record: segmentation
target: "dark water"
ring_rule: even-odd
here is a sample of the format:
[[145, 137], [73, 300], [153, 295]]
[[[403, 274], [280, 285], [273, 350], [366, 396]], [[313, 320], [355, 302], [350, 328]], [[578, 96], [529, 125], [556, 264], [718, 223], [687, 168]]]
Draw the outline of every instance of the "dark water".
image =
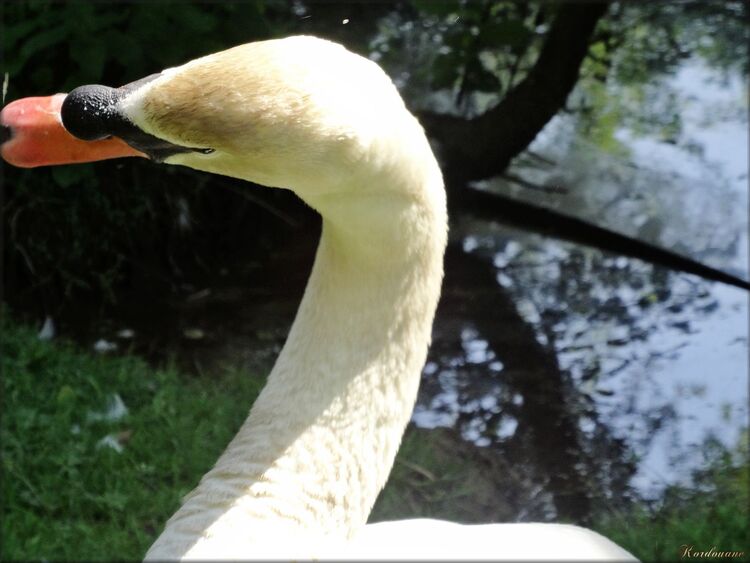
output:
[[[732, 449], [739, 444], [748, 420], [748, 294], [744, 291], [652, 267], [641, 262], [499, 226], [468, 220], [458, 221], [453, 233], [465, 252], [493, 266], [493, 274], [516, 313], [510, 315], [501, 304], [485, 302], [475, 308], [456, 306], [439, 318], [438, 339], [426, 369], [425, 384], [414, 418], [422, 426], [459, 425], [466, 439], [507, 450], [509, 455], [534, 450], [523, 461], [553, 495], [557, 511], [569, 511], [558, 497], [571, 494], [580, 503], [611, 505], [635, 495], [652, 499], [669, 484], [690, 482], [691, 473], [706, 464], [705, 445], [714, 441]], [[614, 135], [622, 144], [614, 150], [600, 147], [579, 134], [575, 117], [556, 117], [511, 168], [509, 176], [543, 187], [543, 191], [506, 178], [485, 183], [484, 188], [549, 207], [689, 256], [748, 279], [748, 163], [747, 82], [736, 76], [721, 76], [692, 60], [666, 83], [681, 107], [682, 131], [676, 140], [642, 136], [622, 125]], [[463, 292], [457, 301], [473, 302], [477, 276], [464, 279], [454, 291]], [[555, 484], [554, 471], [576, 467], [569, 481]], [[546, 406], [530, 402], [530, 391], [549, 397]], [[518, 330], [530, 330], [525, 345], [517, 343]], [[539, 372], [540, 388], [522, 385]], [[537, 433], [555, 433], [555, 439], [540, 442]], [[441, 340], [450, 334], [451, 346], [441, 348]], [[560, 412], [549, 408], [551, 401], [560, 401]]]
[[[443, 294], [434, 329], [434, 337], [413, 419], [419, 427], [455, 426], [466, 440], [500, 455], [513, 467], [526, 499], [512, 518], [526, 520], [565, 518], [584, 523], [592, 512], [604, 506], [621, 506], [634, 497], [656, 497], [667, 484], [689, 483], [691, 472], [706, 463], [701, 449], [710, 438], [732, 449], [748, 421], [748, 293], [596, 250], [465, 217], [454, 217]], [[535, 184], [564, 188], [551, 195], [502, 179], [485, 187], [563, 211], [680, 252], [742, 276], [747, 276], [747, 85], [737, 78], [722, 82], [698, 63], [689, 63], [671, 80], [684, 99], [682, 141], [640, 137], [623, 127], [616, 134], [628, 151], [610, 152], [581, 138], [571, 117], [556, 118], [511, 169], [513, 174]], [[92, 345], [100, 338], [159, 362], [172, 358], [185, 370], [206, 374], [234, 365], [259, 373], [269, 369], [284, 340], [300, 298], [313, 256], [315, 240], [295, 241], [267, 265], [263, 281], [248, 287], [229, 275], [172, 302], [150, 303], [148, 296], [131, 296], [103, 324], [76, 323], [79, 338]]]

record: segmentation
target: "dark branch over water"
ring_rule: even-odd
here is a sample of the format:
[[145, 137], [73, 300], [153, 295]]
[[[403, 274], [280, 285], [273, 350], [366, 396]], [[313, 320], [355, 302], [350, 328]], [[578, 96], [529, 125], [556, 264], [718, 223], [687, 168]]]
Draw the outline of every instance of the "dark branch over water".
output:
[[638, 259], [674, 270], [696, 275], [705, 279], [720, 282], [750, 291], [750, 281], [735, 276], [669, 250], [644, 242], [554, 210], [524, 202], [502, 195], [467, 187], [461, 194], [461, 206], [473, 215], [488, 220], [493, 220], [525, 230], [565, 240]]

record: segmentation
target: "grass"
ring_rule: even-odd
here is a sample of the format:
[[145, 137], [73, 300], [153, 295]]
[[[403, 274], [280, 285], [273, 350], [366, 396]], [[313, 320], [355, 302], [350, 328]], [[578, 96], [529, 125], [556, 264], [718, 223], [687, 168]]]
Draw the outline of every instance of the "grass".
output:
[[[692, 486], [673, 485], [667, 488], [662, 497], [654, 505], [639, 504], [627, 513], [601, 518], [596, 529], [646, 561], [666, 561], [683, 559], [684, 546], [690, 546], [692, 552], [708, 552], [714, 547], [716, 551], [731, 552], [744, 552], [744, 556], [730, 559], [742, 561], [750, 561], [750, 501], [748, 490], [750, 471], [748, 460], [748, 437], [746, 432], [733, 452], [715, 441], [707, 440], [696, 454], [706, 456], [706, 469], [694, 473]], [[714, 556], [706, 559], [718, 559]]]
[[370, 517], [370, 522], [408, 518], [448, 518], [447, 513], [455, 518], [459, 503], [465, 498], [471, 496], [471, 491], [466, 489], [466, 462], [457, 455], [445, 455], [445, 450], [439, 446], [438, 440], [431, 438], [433, 432], [411, 428], [404, 438], [386, 487], [378, 499]]
[[[200, 476], [209, 469], [246, 416], [249, 404], [257, 395], [263, 381], [230, 371], [218, 379], [186, 379], [172, 369], [153, 370], [136, 358], [107, 358], [79, 352], [70, 344], [39, 342], [32, 331], [5, 322], [2, 335], [3, 413], [1, 431], [3, 479], [1, 559], [140, 559], [170, 514], [179, 506], [181, 497], [195, 486]], [[130, 413], [117, 421], [91, 420], [91, 413], [103, 412], [114, 393], [119, 395]], [[122, 453], [97, 444], [110, 433], [125, 441]]]
[[[264, 381], [232, 369], [216, 377], [185, 377], [172, 368], [154, 370], [137, 358], [92, 356], [65, 342], [40, 342], [33, 331], [5, 320], [2, 325], [3, 416], [0, 423], [3, 471], [0, 560], [140, 559], [182, 498], [211, 466], [240, 425]], [[715, 548], [748, 552], [748, 459], [746, 446], [731, 452], [710, 443], [700, 453], [711, 456], [705, 472], [695, 476], [695, 487], [671, 487], [656, 506], [639, 505], [627, 513], [597, 518], [595, 528], [646, 561], [677, 560], [679, 545], [690, 544], [697, 551]], [[504, 485], [491, 477], [509, 472], [504, 460], [497, 460], [442, 431], [410, 430], [406, 435], [389, 482], [375, 506], [371, 520], [417, 517], [433, 517], [465, 522], [513, 520], [512, 508], [502, 503]], [[116, 393], [130, 410], [124, 417], [111, 421], [97, 419]], [[107, 436], [117, 437], [123, 446], [121, 453], [99, 444]]]

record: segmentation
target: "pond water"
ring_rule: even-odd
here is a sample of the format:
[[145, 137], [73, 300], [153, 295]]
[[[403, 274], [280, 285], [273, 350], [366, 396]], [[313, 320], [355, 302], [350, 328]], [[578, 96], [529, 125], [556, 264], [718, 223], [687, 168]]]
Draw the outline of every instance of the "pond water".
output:
[[[522, 489], [513, 518], [520, 520], [548, 520], [564, 517], [584, 523], [596, 507], [619, 506], [635, 497], [656, 498], [666, 485], [689, 482], [691, 472], [705, 464], [703, 444], [708, 438], [734, 448], [748, 418], [748, 293], [611, 254], [469, 217], [454, 217], [444, 290], [413, 422], [422, 427], [450, 426], [459, 429], [464, 438], [505, 458], [517, 469], [508, 486]], [[574, 117], [556, 117], [511, 169], [512, 174], [539, 185], [565, 187], [565, 193], [541, 193], [501, 179], [485, 187], [573, 215], [680, 252], [746, 278], [748, 274], [747, 161], [747, 84], [735, 76], [723, 80], [694, 60], [687, 63], [668, 83], [681, 99], [683, 128], [678, 139], [645, 138], [624, 127], [615, 133], [625, 152], [605, 152], [579, 135]], [[176, 303], [156, 303], [141, 295], [125, 298], [106, 322], [91, 326], [86, 318], [76, 322], [78, 337], [92, 346], [100, 337], [159, 362], [173, 356], [183, 369], [210, 373], [224, 366], [240, 366], [258, 374], [270, 368], [292, 321], [313, 256], [316, 239], [307, 237], [282, 250], [272, 263], [264, 265], [264, 281], [249, 288], [228, 276]]]
[[[668, 484], [689, 483], [691, 473], [705, 464], [704, 444], [714, 439], [728, 448], [736, 447], [748, 419], [748, 292], [683, 274], [667, 273], [642, 262], [493, 225], [470, 222], [454, 230], [467, 252], [476, 254], [494, 265], [498, 283], [510, 294], [523, 321], [534, 327], [536, 339], [554, 350], [566, 392], [567, 410], [577, 421], [577, 447], [608, 458], [628, 475], [627, 484], [642, 497], [655, 498]], [[504, 178], [485, 183], [484, 188], [560, 211], [682, 254], [748, 279], [748, 160], [747, 83], [738, 76], [723, 76], [691, 60], [663, 85], [665, 92], [676, 94], [683, 124], [679, 138], [666, 140], [641, 136], [624, 126], [615, 133], [624, 150], [605, 152], [578, 134], [576, 117], [557, 116], [510, 169], [510, 176], [557, 190], [543, 193]], [[498, 408], [497, 396], [509, 396], [518, 404], [524, 401], [503, 378], [503, 327], [490, 339], [467, 318], [461, 329], [461, 348], [455, 358], [428, 363], [426, 376], [440, 383], [423, 395], [415, 413], [416, 424], [427, 427], [455, 425], [472, 413], [472, 422], [463, 423], [464, 436], [481, 444], [510, 443], [519, 428], [516, 418], [507, 414], [490, 426], [481, 420]], [[465, 392], [472, 376], [465, 366], [481, 364], [485, 373], [499, 372], [498, 387], [485, 394]], [[605, 432], [610, 444], [625, 445], [626, 458], [595, 445]], [[589, 486], [607, 489], [606, 478]]]

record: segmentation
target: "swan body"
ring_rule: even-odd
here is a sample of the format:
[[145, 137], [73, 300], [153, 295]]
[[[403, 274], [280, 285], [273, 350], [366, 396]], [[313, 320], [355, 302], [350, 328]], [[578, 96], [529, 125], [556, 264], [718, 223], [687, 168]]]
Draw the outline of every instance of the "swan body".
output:
[[368, 524], [349, 542], [330, 552], [330, 559], [411, 560], [484, 560], [535, 561], [566, 560], [573, 561], [634, 560], [633, 556], [608, 539], [590, 530], [573, 525], [538, 523], [488, 524], [463, 525], [435, 519], [413, 519], [409, 520]]
[[[421, 126], [407, 109], [392, 82], [376, 64], [325, 40], [302, 36], [248, 44], [192, 61], [120, 89], [73, 91], [62, 104], [62, 120], [68, 130], [90, 139], [105, 139], [105, 125], [140, 153], [165, 155], [163, 161], [292, 190], [323, 216], [322, 235], [306, 290], [286, 343], [245, 423], [217, 462], [184, 501], [147, 554], [146, 559], [409, 558], [629, 558], [629, 554], [601, 536], [577, 527], [546, 524], [463, 526], [427, 519], [364, 526], [373, 503], [386, 481], [414, 404], [440, 291], [447, 234], [446, 202], [441, 173]], [[79, 109], [105, 98], [108, 104], [94, 118]]]

